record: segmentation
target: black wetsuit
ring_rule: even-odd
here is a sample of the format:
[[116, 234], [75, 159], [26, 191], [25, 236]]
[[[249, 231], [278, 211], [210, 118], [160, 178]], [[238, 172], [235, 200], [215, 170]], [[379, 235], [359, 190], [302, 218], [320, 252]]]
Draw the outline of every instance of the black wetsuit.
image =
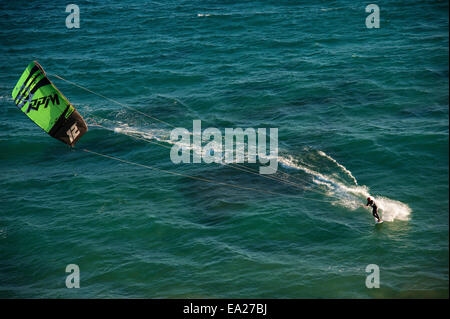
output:
[[367, 204], [365, 205], [367, 206], [371, 206], [372, 208], [372, 210], [373, 216], [379, 220], [380, 220], [380, 218], [377, 212], [378, 209], [376, 203], [372, 200], [368, 200]]

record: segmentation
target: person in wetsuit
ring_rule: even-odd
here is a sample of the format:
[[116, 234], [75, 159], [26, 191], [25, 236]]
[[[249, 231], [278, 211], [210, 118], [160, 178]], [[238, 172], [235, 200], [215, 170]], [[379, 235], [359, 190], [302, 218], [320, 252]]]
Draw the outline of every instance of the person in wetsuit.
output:
[[378, 214], [378, 208], [372, 197], [368, 197], [366, 207], [368, 206], [372, 207], [372, 213], [374, 217], [378, 220], [378, 223], [381, 220]]

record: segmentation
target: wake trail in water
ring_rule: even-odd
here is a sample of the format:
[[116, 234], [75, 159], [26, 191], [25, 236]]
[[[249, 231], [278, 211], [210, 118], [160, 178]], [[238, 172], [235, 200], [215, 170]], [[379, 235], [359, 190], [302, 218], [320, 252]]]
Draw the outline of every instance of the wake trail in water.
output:
[[[325, 197], [329, 197], [332, 204], [341, 206], [353, 211], [358, 210], [366, 201], [366, 197], [373, 196], [378, 206], [383, 220], [389, 222], [396, 220], [408, 220], [412, 211], [410, 207], [406, 204], [386, 197], [370, 195], [370, 191], [368, 187], [364, 185], [359, 185], [353, 174], [343, 165], [329, 155], [322, 151], [314, 151], [309, 151], [313, 156], [297, 159], [290, 155], [278, 156], [278, 162], [282, 167], [302, 171], [312, 178], [311, 185], [315, 185]], [[171, 145], [178, 143], [170, 140], [170, 131], [158, 129], [144, 129], [130, 126], [125, 123], [120, 122], [118, 123], [110, 123], [115, 127], [111, 128], [98, 125], [114, 132], [149, 141], [155, 141]], [[325, 159], [352, 180], [353, 184], [347, 184], [343, 178], [337, 173], [329, 173], [334, 170], [328, 165], [326, 168], [321, 161], [314, 160], [316, 154]], [[200, 153], [202, 149], [196, 149], [193, 144], [188, 144], [181, 147]], [[304, 189], [308, 190], [308, 186]], [[317, 190], [309, 189], [317, 192]]]
[[322, 151], [318, 151], [318, 154], [332, 161], [333, 162], [347, 174], [353, 181], [355, 185], [359, 185], [358, 184], [356, 179], [352, 174], [346, 167], [339, 163], [333, 158], [324, 152]]
[[406, 204], [396, 200], [381, 196], [376, 196], [370, 195], [370, 191], [368, 187], [364, 185], [359, 185], [350, 171], [322, 151], [318, 151], [319, 155], [326, 157], [331, 160], [342, 170], [349, 176], [353, 177], [355, 185], [348, 185], [336, 179], [330, 174], [320, 173], [320, 168], [314, 167], [316, 163], [308, 163], [303, 160], [297, 160], [290, 156], [279, 156], [279, 163], [283, 166], [288, 168], [302, 171], [311, 177], [316, 185], [321, 188], [325, 196], [331, 197], [330, 201], [334, 204], [347, 208], [353, 211], [359, 208], [366, 203], [366, 198], [372, 196], [377, 204], [380, 211], [382, 219], [389, 222], [396, 220], [409, 220], [412, 209]]

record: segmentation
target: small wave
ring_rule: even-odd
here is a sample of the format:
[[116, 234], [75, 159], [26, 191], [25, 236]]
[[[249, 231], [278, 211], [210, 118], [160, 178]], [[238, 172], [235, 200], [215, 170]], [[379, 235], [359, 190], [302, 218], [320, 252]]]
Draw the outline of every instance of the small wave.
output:
[[320, 11], [325, 12], [331, 11], [344, 9], [344, 7], [338, 7], [336, 8], [321, 8]]

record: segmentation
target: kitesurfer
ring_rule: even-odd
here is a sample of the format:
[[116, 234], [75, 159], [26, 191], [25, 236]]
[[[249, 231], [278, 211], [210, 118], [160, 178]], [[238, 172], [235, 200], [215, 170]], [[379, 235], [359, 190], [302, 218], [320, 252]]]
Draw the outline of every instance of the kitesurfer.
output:
[[373, 216], [377, 219], [378, 223], [381, 220], [378, 214], [378, 208], [375, 202], [372, 197], [369, 196], [367, 199], [367, 204], [365, 205], [366, 207], [368, 206], [372, 207], [372, 212]]

